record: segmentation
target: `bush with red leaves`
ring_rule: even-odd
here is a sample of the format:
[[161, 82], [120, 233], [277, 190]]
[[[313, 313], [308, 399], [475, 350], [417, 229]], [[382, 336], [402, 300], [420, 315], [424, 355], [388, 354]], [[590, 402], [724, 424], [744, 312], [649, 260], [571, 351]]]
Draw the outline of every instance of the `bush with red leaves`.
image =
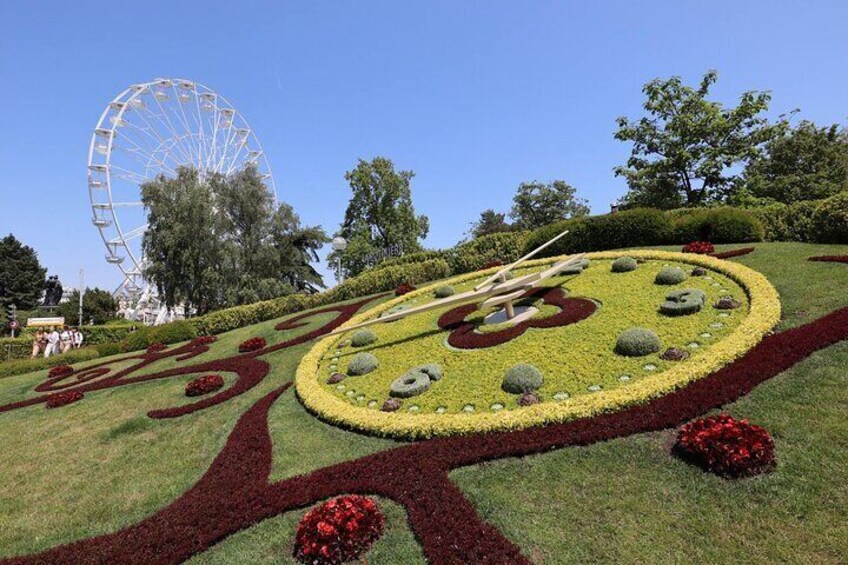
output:
[[297, 529], [293, 553], [296, 558], [303, 563], [316, 565], [345, 563], [354, 560], [366, 551], [378, 539], [385, 529], [385, 518], [373, 499], [357, 495], [349, 495], [334, 498], [311, 510], [302, 518]]
[[189, 397], [199, 396], [210, 393], [223, 387], [224, 385], [224, 379], [220, 375], [214, 374], [212, 375], [206, 375], [195, 379], [186, 384], [185, 391], [185, 395]]
[[71, 366], [67, 365], [58, 365], [51, 368], [48, 372], [48, 378], [55, 378], [67, 376], [71, 374], [74, 370]]
[[166, 349], [166, 345], [160, 342], [158, 342], [150, 345], [149, 345], [147, 349], [147, 353], [156, 353], [162, 351]]
[[400, 285], [395, 289], [395, 296], [401, 296], [413, 291], [417, 289], [413, 284], [404, 283]]
[[49, 396], [46, 402], [46, 407], [50, 409], [67, 405], [80, 400], [85, 396], [81, 391], [73, 390], [72, 391], [60, 392]]
[[195, 346], [208, 345], [217, 341], [218, 340], [217, 336], [211, 335], [204, 336], [200, 336], [193, 339], [191, 343]]
[[735, 478], [754, 475], [770, 471], [775, 465], [774, 442], [768, 433], [764, 428], [750, 424], [745, 420], [737, 420], [726, 413], [695, 420], [683, 426], [680, 430], [674, 448], [675, 453], [683, 459], [725, 478]]
[[242, 342], [239, 346], [239, 352], [249, 352], [256, 351], [262, 349], [266, 346], [266, 340], [261, 337], [254, 337]]
[[713, 244], [709, 242], [705, 241], [695, 241], [687, 244], [681, 250], [686, 253], [705, 254], [710, 254], [716, 252]]
[[491, 260], [487, 262], [481, 267], [477, 270], [483, 271], [481, 270], [486, 270], [490, 268], [499, 267], [504, 265], [503, 261], [497, 260]]

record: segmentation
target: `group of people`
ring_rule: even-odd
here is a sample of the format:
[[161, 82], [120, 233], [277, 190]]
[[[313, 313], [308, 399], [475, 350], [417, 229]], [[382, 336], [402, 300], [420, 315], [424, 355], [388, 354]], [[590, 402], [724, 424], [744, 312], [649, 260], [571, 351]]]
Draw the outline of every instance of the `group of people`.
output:
[[36, 332], [34, 337], [32, 353], [31, 357], [35, 357], [42, 353], [45, 358], [58, 354], [65, 353], [71, 349], [76, 349], [80, 348], [84, 340], [83, 334], [76, 328], [62, 327], [60, 332], [55, 326], [51, 326], [47, 332], [43, 327], [39, 327]]

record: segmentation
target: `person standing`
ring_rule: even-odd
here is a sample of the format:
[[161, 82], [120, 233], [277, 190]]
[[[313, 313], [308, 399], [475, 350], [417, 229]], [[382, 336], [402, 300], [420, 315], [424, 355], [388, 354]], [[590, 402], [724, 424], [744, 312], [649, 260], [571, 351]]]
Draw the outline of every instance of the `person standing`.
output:
[[72, 336], [70, 330], [68, 326], [63, 326], [63, 329], [60, 335], [60, 352], [63, 354], [70, 350], [73, 344]]
[[34, 337], [31, 357], [34, 358], [38, 356], [46, 347], [46, 335], [43, 327], [38, 327]]
[[47, 337], [47, 345], [44, 352], [44, 357], [47, 358], [58, 353], [59, 351], [60, 335], [54, 326], [50, 326], [50, 331]]
[[75, 328], [72, 335], [73, 339], [73, 346], [75, 349], [79, 349], [84, 341], [84, 337], [82, 333], [79, 328]]

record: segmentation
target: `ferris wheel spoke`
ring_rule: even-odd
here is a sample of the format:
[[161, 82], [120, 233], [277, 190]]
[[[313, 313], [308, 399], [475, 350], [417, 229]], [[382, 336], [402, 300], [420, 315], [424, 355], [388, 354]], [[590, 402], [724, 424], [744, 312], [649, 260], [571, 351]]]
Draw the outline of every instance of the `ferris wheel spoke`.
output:
[[[134, 149], [121, 147], [113, 148], [127, 155], [134, 159], [137, 163], [146, 169], [150, 169], [151, 165], [156, 165], [164, 171], [176, 176], [176, 171], [165, 163], [165, 159], [170, 155], [169, 152], [164, 152], [164, 157], [160, 161], [128, 137], [125, 139], [137, 147]], [[179, 162], [175, 160], [175, 165], [179, 167]]]
[[[192, 129], [189, 124], [189, 121], [184, 106], [188, 102], [190, 102], [190, 95], [178, 91], [177, 89], [176, 80], [172, 84], [172, 89], [176, 97], [176, 107], [179, 108], [183, 125], [187, 134], [189, 134], [189, 141], [186, 143], [190, 146], [194, 143], [194, 151], [190, 152], [192, 158], [189, 162], [193, 164], [196, 157], [200, 151], [199, 144], [190, 133]], [[172, 112], [177, 115], [176, 109]], [[189, 98], [184, 98], [184, 95]]]
[[[170, 118], [167, 113], [160, 97], [155, 94], [153, 97], [156, 102], [161, 112], [161, 115], [157, 115], [158, 119], [166, 126], [172, 135], [173, 139], [181, 154], [181, 158], [188, 163], [192, 162], [191, 156], [190, 145], [187, 147], [183, 147], [182, 142], [185, 136], [180, 136], [177, 132]], [[167, 93], [162, 92], [167, 97]]]
[[[146, 106], [142, 106], [139, 111], [137, 108], [135, 115], [139, 116], [153, 133], [151, 135], [148, 131], [148, 136], [155, 140], [157, 144], [157, 149], [160, 147], [166, 146], [168, 142], [160, 133], [147, 119], [145, 115], [141, 112], [145, 111]], [[171, 153], [171, 157], [177, 166], [181, 164], [178, 162]], [[138, 128], [146, 132], [145, 128]], [[170, 154], [168, 151], [166, 154]]]
[[[178, 152], [178, 156], [169, 151], [166, 152], [177, 167], [184, 162], [191, 162], [189, 155], [185, 153], [185, 149], [179, 144], [180, 137], [172, 127], [163, 120], [161, 115], [146, 108], [144, 108], [150, 118], [154, 119], [164, 126], [168, 131], [165, 136], [161, 135], [157, 129], [157, 136], [160, 140], [160, 147], [175, 148]], [[153, 127], [148, 120], [144, 120]]]

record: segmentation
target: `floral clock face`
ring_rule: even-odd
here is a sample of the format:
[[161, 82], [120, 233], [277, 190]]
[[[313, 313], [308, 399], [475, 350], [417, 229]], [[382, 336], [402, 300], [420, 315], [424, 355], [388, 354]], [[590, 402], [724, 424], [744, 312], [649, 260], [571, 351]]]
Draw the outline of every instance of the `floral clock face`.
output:
[[[297, 390], [306, 405], [322, 419], [372, 433], [408, 438], [522, 428], [613, 411], [662, 395], [715, 371], [752, 347], [779, 321], [778, 295], [764, 277], [742, 265], [691, 254], [643, 251], [628, 254], [640, 261], [634, 270], [612, 272], [617, 253], [589, 254], [590, 263], [582, 272], [557, 276], [526, 292], [516, 304], [533, 310], [518, 325], [498, 320], [498, 307], [478, 309], [476, 304], [453, 305], [370, 327], [377, 340], [362, 344], [353, 339], [354, 331], [323, 339], [304, 359], [297, 373]], [[349, 325], [375, 318], [386, 312], [422, 305], [434, 300], [434, 288], [449, 285], [457, 292], [468, 291], [497, 269], [458, 277], [405, 295], [355, 317]], [[621, 334], [632, 328], [650, 329], [659, 339], [659, 348], [642, 355], [625, 355], [616, 347]], [[508, 369], [520, 364], [533, 365], [543, 379], [532, 387], [532, 404], [503, 382]], [[353, 358], [365, 352], [377, 359], [376, 367], [362, 374]], [[554, 263], [554, 258], [529, 263], [514, 275], [532, 273]], [[657, 279], [659, 272], [679, 268], [686, 277], [683, 281]], [[682, 310], [668, 307], [668, 301], [684, 305]], [[685, 308], [694, 295], [697, 306]]]

